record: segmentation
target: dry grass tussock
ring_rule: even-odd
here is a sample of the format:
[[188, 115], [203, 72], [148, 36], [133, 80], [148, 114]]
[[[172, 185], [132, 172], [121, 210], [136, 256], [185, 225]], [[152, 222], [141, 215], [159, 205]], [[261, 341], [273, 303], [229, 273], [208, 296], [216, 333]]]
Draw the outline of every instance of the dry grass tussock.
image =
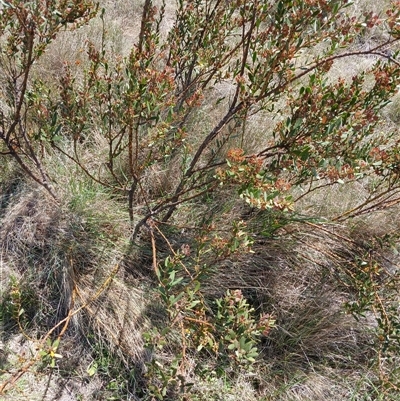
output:
[[67, 62], [71, 64], [74, 72], [74, 65], [76, 65], [75, 73], [80, 70], [79, 66], [87, 60], [85, 52], [87, 41], [92, 42], [98, 48], [101, 46], [103, 33], [107, 34], [107, 50], [117, 54], [126, 55], [137, 38], [140, 25], [138, 26], [137, 21], [140, 20], [141, 12], [141, 3], [135, 0], [120, 0], [116, 1], [104, 0], [99, 2], [99, 6], [100, 10], [104, 7], [107, 11], [104, 16], [104, 26], [99, 15], [95, 18], [87, 25], [77, 30], [73, 31], [66, 30], [58, 35], [56, 39], [50, 46], [43, 58], [37, 66], [38, 76], [42, 78], [43, 76], [47, 76], [47, 83], [50, 78], [55, 80], [63, 73], [64, 63]]
[[[82, 382], [88, 379], [87, 369], [92, 361], [91, 355], [96, 344], [102, 344], [110, 355], [118, 355], [121, 366], [141, 366], [147, 357], [143, 349], [142, 333], [148, 326], [149, 317], [146, 280], [126, 278], [125, 268], [140, 271], [143, 267], [133, 268], [139, 261], [126, 255], [127, 244], [121, 233], [129, 234], [127, 216], [123, 220], [116, 204], [107, 199], [106, 195], [85, 186], [83, 177], [76, 177], [75, 185], [63, 186], [63, 199], [61, 205], [57, 205], [40, 189], [20, 184], [20, 189], [10, 196], [3, 185], [0, 233], [1, 265], [0, 277], [1, 312], [2, 327], [0, 341], [2, 353], [2, 368], [9, 373], [2, 376], [6, 380], [29, 364], [43, 345], [40, 339], [47, 335], [61, 321], [71, 316], [66, 332], [61, 324], [50, 336], [53, 340], [62, 334], [62, 346], [58, 352], [63, 356], [58, 365], [59, 372], [48, 377], [52, 394], [59, 386], [65, 393], [67, 386], [62, 385], [68, 377], [76, 383], [80, 382], [77, 392], [88, 394], [86, 399], [92, 399], [91, 391], [97, 390], [106, 384], [96, 377], [98, 384], [88, 386]], [[28, 394], [32, 390], [32, 401], [37, 393], [45, 394], [46, 380], [46, 370], [40, 370], [42, 363], [29, 367], [28, 373], [21, 382], [21, 394]], [[19, 386], [16, 386], [10, 397], [16, 396]], [[67, 183], [69, 177], [63, 176]]]

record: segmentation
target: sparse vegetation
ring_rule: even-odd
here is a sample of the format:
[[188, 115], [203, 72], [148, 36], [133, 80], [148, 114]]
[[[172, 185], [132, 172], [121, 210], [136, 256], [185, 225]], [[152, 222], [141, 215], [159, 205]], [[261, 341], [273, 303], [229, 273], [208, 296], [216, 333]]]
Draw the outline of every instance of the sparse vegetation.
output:
[[234, 1], [178, 0], [174, 5], [163, 2], [60, 0], [51, 2], [14, 0], [0, 3], [0, 322], [0, 393], [5, 400], [40, 399], [107, 400], [399, 400], [400, 341], [398, 247], [398, 211], [400, 202], [398, 113], [400, 2], [376, 4], [366, 1], [324, 0]]

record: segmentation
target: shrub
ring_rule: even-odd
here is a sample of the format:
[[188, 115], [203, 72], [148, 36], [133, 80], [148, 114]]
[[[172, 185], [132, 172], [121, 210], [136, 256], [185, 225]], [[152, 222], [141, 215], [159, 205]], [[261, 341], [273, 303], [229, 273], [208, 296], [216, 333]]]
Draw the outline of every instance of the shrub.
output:
[[[229, 290], [220, 298], [209, 300], [204, 293], [204, 285], [222, 261], [250, 252], [254, 234], [238, 218], [229, 229], [212, 214], [194, 221], [190, 229], [194, 234], [189, 243], [171, 244], [179, 225], [179, 208], [188, 205], [202, 207], [205, 199], [234, 193], [252, 208], [270, 213], [272, 224], [262, 229], [270, 235], [291, 221], [301, 221], [294, 212], [297, 200], [321, 188], [370, 180], [375, 182], [364, 200], [334, 219], [341, 221], [399, 203], [399, 142], [395, 132], [377, 133], [380, 113], [397, 91], [400, 74], [396, 46], [400, 38], [400, 10], [398, 2], [392, 4], [384, 18], [371, 13], [351, 18], [346, 12], [349, 3], [345, 0], [213, 1], [178, 1], [172, 28], [164, 34], [165, 2], [157, 9], [150, 0], [144, 2], [139, 39], [125, 59], [107, 49], [105, 28], [100, 46], [88, 41], [85, 45], [88, 61], [74, 66], [68, 60], [54, 90], [39, 73], [33, 74], [36, 63], [63, 28], [76, 29], [95, 16], [98, 6], [90, 1], [17, 1], [5, 2], [0, 11], [0, 67], [2, 74], [0, 137], [2, 157], [12, 157], [29, 177], [39, 183], [56, 199], [55, 178], [46, 169], [46, 157], [53, 152], [69, 159], [88, 177], [113, 195], [126, 199], [132, 226], [131, 244], [139, 243], [139, 232], [151, 243], [153, 264], [159, 299], [164, 304], [169, 320], [165, 328], [148, 335], [149, 345], [161, 349], [168, 336], [180, 330], [180, 347], [177, 358], [167, 366], [154, 359], [149, 371], [162, 385], [149, 384], [149, 392], [161, 399], [167, 397], [170, 387], [188, 392], [184, 377], [185, 352], [196, 349], [223, 354], [224, 359], [241, 363], [255, 362], [258, 338], [273, 326], [274, 318], [256, 312], [238, 289]], [[380, 272], [376, 265], [360, 261], [356, 273], [349, 275], [358, 292], [358, 301], [348, 306], [350, 311], [360, 313], [379, 304], [376, 277]], [[368, 70], [359, 72], [350, 79], [331, 79], [330, 72], [336, 61], [363, 55], [375, 56], [376, 60]], [[260, 139], [257, 151], [248, 155], [243, 148], [251, 133], [245, 124], [256, 114], [269, 116], [273, 124]], [[391, 305], [390, 310], [381, 308], [379, 326], [386, 340], [381, 350], [390, 349], [387, 341], [398, 338], [398, 320], [381, 320], [386, 312], [395, 313]], [[354, 50], [355, 41], [377, 27], [385, 31], [384, 41], [366, 50]], [[198, 135], [192, 124], [206, 103], [214, 105], [213, 115]], [[157, 182], [151, 178], [159, 172], [166, 175]], [[98, 17], [104, 20], [104, 9]]]

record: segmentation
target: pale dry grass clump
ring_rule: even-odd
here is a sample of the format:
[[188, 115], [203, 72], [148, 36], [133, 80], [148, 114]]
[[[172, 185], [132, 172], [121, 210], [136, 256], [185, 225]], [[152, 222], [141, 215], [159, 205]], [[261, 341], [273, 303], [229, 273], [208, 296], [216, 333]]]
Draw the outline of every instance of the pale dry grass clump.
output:
[[[105, 0], [99, 1], [99, 11], [97, 16], [90, 21], [90, 23], [76, 30], [68, 29], [59, 33], [56, 39], [51, 43], [46, 52], [37, 65], [36, 70], [39, 77], [46, 77], [47, 84], [53, 80], [56, 81], [63, 73], [64, 67], [64, 63], [70, 63], [72, 70], [78, 76], [78, 72], [87, 61], [86, 47], [88, 41], [94, 44], [97, 49], [101, 49], [103, 34], [107, 34], [106, 49], [113, 54], [124, 56], [128, 54], [131, 48], [137, 39], [140, 27], [141, 9], [142, 3], [136, 0], [119, 0], [115, 1]], [[100, 17], [102, 8], [105, 8], [104, 19], [104, 26]]]
[[109, 344], [110, 350], [117, 353], [120, 358], [128, 365], [133, 361], [139, 361], [143, 362], [144, 354], [142, 333], [148, 329], [149, 325], [147, 313], [146, 287], [137, 283], [129, 285], [120, 279], [114, 278], [112, 282], [100, 297], [94, 301], [90, 302], [93, 296], [93, 290], [96, 288], [92, 280], [84, 281], [79, 292], [80, 304], [90, 303], [85, 309], [85, 317], [89, 324], [89, 332], [96, 335], [101, 339]]
[[38, 189], [34, 191], [26, 191], [22, 193], [17, 201], [8, 207], [2, 220], [0, 231], [1, 248], [3, 257], [6, 262], [19, 276], [29, 280], [32, 287], [34, 286], [38, 289], [47, 287], [47, 292], [51, 287], [59, 296], [59, 303], [56, 307], [59, 317], [64, 316], [71, 303], [72, 284], [74, 279], [74, 273], [68, 260], [68, 250], [65, 246], [69, 240], [74, 241], [66, 226], [60, 223], [63, 219], [61, 212], [42, 190]]
[[208, 379], [203, 379], [197, 376], [194, 380], [193, 393], [194, 393], [193, 400], [198, 401], [206, 401], [210, 400], [221, 401], [235, 401], [239, 400], [246, 401], [255, 401], [260, 399], [260, 398], [253, 386], [252, 380], [254, 376], [253, 372], [241, 371], [235, 379], [231, 380], [227, 377], [216, 377], [211, 375]]
[[[50, 45], [35, 67], [36, 77], [41, 78], [46, 77], [46, 81], [50, 86], [58, 81], [59, 77], [63, 75], [65, 62], [70, 65], [74, 78], [80, 78], [82, 68], [88, 61], [86, 52], [88, 42], [93, 43], [96, 49], [100, 50], [104, 40], [105, 48], [108, 53], [118, 57], [127, 56], [138, 40], [142, 13], [143, 2], [136, 0], [100, 0], [98, 15], [86, 25], [76, 30], [68, 29], [59, 33], [56, 38]], [[166, 2], [165, 12], [166, 16], [161, 26], [161, 33], [164, 37], [172, 26], [175, 7], [175, 2]], [[160, 10], [161, 1], [154, 1], [155, 6]], [[105, 11], [103, 21], [100, 18], [103, 7]]]
[[[90, 339], [89, 344], [103, 343], [110, 355], [114, 355], [122, 366], [141, 366], [147, 357], [143, 349], [142, 332], [148, 327], [147, 306], [147, 280], [136, 280], [126, 276], [126, 267], [136, 270], [135, 252], [127, 253], [130, 230], [126, 211], [121, 213], [119, 204], [111, 199], [74, 170], [65, 169], [55, 190], [64, 198], [58, 204], [50, 198], [46, 192], [33, 185], [21, 184], [21, 189], [12, 196], [3, 193], [0, 230], [1, 264], [1, 287], [2, 317], [4, 328], [1, 332], [1, 348], [9, 350], [4, 363], [11, 367], [10, 375], [28, 362], [28, 357], [19, 364], [14, 364], [12, 356], [28, 346], [26, 355], [35, 358], [42, 339], [56, 324], [72, 314], [68, 327], [62, 339], [59, 352], [65, 357], [58, 362], [58, 367], [76, 382], [89, 379], [85, 370], [91, 361], [92, 348], [84, 339]], [[16, 341], [19, 330], [12, 312], [7, 312], [12, 305], [11, 291], [19, 288], [22, 310], [20, 318], [26, 334], [31, 340]], [[30, 384], [34, 381], [37, 373], [35, 364], [20, 385], [21, 398], [32, 391]], [[56, 375], [59, 379], [60, 395], [65, 389], [61, 376]], [[37, 391], [44, 391], [43, 382], [39, 379]], [[77, 391], [88, 392], [85, 385], [77, 386]], [[73, 371], [82, 371], [82, 377], [76, 377]], [[51, 378], [51, 392], [57, 387]], [[147, 270], [139, 265], [138, 272]], [[37, 393], [33, 392], [30, 399], [35, 399]], [[60, 333], [61, 325], [52, 337]], [[101, 386], [94, 385], [98, 392]], [[143, 277], [139, 272], [135, 277]]]
[[[270, 401], [276, 400], [279, 401], [320, 401], [324, 400], [337, 401], [357, 399], [353, 397], [357, 385], [353, 387], [344, 381], [344, 377], [348, 376], [348, 371], [344, 370], [340, 372], [341, 376], [337, 376], [338, 372], [333, 372], [327, 369], [317, 372], [298, 372], [297, 377], [281, 385], [285, 387], [276, 389], [271, 385], [270, 392], [264, 399]], [[356, 384], [357, 378], [354, 379]]]

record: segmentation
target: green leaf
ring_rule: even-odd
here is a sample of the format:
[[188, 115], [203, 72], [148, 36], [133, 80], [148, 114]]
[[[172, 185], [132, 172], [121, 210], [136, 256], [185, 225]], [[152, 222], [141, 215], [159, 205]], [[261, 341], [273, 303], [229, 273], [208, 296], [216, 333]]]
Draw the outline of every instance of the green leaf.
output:
[[198, 281], [195, 282], [195, 288], [194, 286], [193, 293], [194, 293], [198, 292], [201, 286], [201, 283]]
[[192, 301], [188, 306], [187, 309], [191, 309], [200, 303], [200, 300], [194, 300], [196, 301]]
[[182, 293], [181, 293], [177, 296], [171, 295], [169, 298], [169, 302], [170, 306], [171, 306], [177, 303], [184, 295], [183, 291]]
[[94, 376], [97, 372], [98, 368], [98, 365], [96, 361], [93, 361], [88, 367], [86, 371], [89, 376], [90, 377]]
[[179, 283], [183, 281], [183, 277], [179, 277], [179, 278], [172, 282], [171, 285], [171, 286], [175, 286], [179, 284]]
[[175, 278], [176, 272], [177, 271], [173, 270], [169, 273], [169, 276], [170, 282], [173, 282]]

